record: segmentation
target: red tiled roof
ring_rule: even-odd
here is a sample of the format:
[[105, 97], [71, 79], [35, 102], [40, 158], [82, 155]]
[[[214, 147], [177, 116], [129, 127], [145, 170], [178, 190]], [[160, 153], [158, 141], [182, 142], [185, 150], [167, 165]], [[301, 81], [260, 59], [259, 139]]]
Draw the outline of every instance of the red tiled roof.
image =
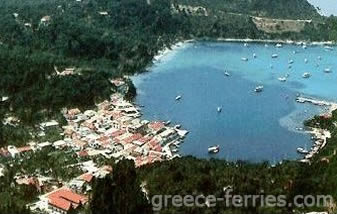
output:
[[110, 136], [114, 138], [115, 137], [119, 136], [125, 133], [127, 131], [121, 130], [117, 130], [119, 131], [116, 131], [110, 134]]
[[138, 133], [134, 134], [131, 136], [123, 140], [126, 144], [130, 143], [138, 139], [142, 138], [142, 135]]
[[150, 123], [149, 123], [148, 127], [156, 131], [158, 131], [166, 126], [164, 124], [163, 122], [152, 122]]
[[88, 156], [88, 155], [87, 151], [83, 150], [82, 150], [77, 154], [81, 157], [85, 157]]
[[23, 146], [25, 147], [21, 147], [17, 148], [18, 152], [20, 153], [27, 152], [32, 150], [31, 146]]
[[137, 140], [144, 143], [145, 143], [151, 140], [153, 137], [148, 136], [144, 136], [146, 137], [143, 137]]
[[0, 148], [0, 155], [6, 157], [10, 156], [10, 154], [6, 148]]
[[90, 173], [84, 173], [86, 174], [82, 174], [80, 177], [80, 179], [81, 179], [89, 183], [92, 181], [93, 177], [94, 176]]
[[68, 189], [64, 188], [63, 189], [59, 189], [54, 192], [51, 193], [47, 196], [49, 200], [49, 204], [50, 204], [63, 210], [68, 211], [72, 205], [75, 208], [79, 206], [81, 204], [85, 204], [88, 200], [89, 199], [85, 196], [77, 194]]
[[69, 211], [71, 207], [72, 203], [64, 199], [55, 197], [50, 197], [48, 198], [49, 200], [49, 204], [60, 209], [61, 209], [65, 211]]

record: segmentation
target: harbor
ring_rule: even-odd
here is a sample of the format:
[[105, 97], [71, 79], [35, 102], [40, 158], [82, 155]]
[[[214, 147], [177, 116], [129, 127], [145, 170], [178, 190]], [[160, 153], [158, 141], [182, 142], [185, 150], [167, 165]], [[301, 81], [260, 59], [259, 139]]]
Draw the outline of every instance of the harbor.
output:
[[[310, 164], [313, 157], [323, 149], [326, 147], [328, 139], [331, 138], [331, 133], [327, 130], [309, 127], [309, 131], [304, 131], [312, 136], [313, 144], [310, 150], [302, 149], [304, 148], [299, 147], [297, 151], [300, 153], [304, 154], [303, 160], [302, 158], [298, 161], [304, 163], [308, 163]], [[316, 105], [322, 107], [326, 107], [326, 109], [325, 113], [320, 116], [324, 118], [329, 118], [332, 116], [332, 112], [336, 110], [337, 110], [337, 103], [320, 100], [312, 98], [300, 96], [296, 98], [296, 102], [304, 104], [304, 103], [308, 103], [314, 105]]]
[[[335, 93], [337, 77], [335, 70], [337, 66], [333, 58], [337, 56], [336, 48], [329, 43], [322, 44], [275, 42], [255, 43], [249, 40], [243, 42], [234, 41], [222, 43], [218, 42], [203, 42], [193, 41], [186, 43], [178, 50], [173, 50], [174, 54], [167, 54], [151, 68], [149, 73], [138, 75], [132, 78], [139, 92], [135, 101], [139, 105], [145, 105], [143, 118], [179, 123], [191, 132], [179, 149], [181, 155], [191, 155], [201, 158], [222, 158], [233, 161], [237, 160], [262, 161], [278, 162], [287, 159], [297, 160], [303, 157], [297, 152], [297, 148], [303, 147], [311, 142], [311, 135], [303, 132], [303, 122], [321, 112], [321, 106], [328, 109], [332, 107], [326, 103], [317, 103], [310, 105], [302, 105], [301, 101], [308, 104], [312, 100], [300, 99], [296, 102], [298, 95], [318, 97], [322, 100], [329, 100], [337, 102], [337, 97]], [[207, 148], [217, 144], [221, 149], [215, 154], [208, 153]]]

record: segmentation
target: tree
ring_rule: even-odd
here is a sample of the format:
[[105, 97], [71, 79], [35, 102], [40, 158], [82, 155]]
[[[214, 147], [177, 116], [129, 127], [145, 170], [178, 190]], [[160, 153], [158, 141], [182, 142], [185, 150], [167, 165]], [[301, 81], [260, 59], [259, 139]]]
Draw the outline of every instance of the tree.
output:
[[137, 176], [133, 161], [123, 160], [116, 165], [113, 174], [102, 179], [96, 181], [94, 185], [93, 191], [93, 195], [92, 200], [90, 206], [90, 210], [92, 214], [104, 214], [108, 213], [115, 214], [148, 214], [152, 213], [152, 209], [144, 194], [141, 189], [139, 179], [138, 181]]

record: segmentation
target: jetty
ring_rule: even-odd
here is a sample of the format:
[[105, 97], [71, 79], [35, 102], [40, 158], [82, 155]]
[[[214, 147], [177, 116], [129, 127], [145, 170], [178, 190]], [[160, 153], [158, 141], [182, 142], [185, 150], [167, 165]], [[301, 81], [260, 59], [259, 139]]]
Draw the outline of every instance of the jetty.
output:
[[[308, 154], [305, 155], [303, 159], [299, 160], [299, 162], [303, 163], [307, 163], [310, 164], [313, 157], [316, 154], [321, 150], [327, 145], [327, 139], [332, 137], [330, 131], [322, 129], [316, 128], [310, 128], [312, 129], [306, 132], [314, 136], [311, 138], [314, 140], [313, 147], [312, 145], [311, 149]], [[309, 103], [315, 105], [324, 107], [324, 106], [329, 108], [327, 114], [331, 115], [333, 111], [337, 109], [337, 103], [330, 102], [322, 100], [319, 100], [312, 98], [298, 96], [295, 100], [299, 103]]]

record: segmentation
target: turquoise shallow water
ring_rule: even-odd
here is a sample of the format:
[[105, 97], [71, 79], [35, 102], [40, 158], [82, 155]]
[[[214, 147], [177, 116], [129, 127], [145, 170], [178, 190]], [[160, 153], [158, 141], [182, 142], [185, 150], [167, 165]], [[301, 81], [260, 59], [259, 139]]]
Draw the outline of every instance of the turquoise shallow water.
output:
[[[240, 159], [254, 161], [261, 161], [266, 160], [273, 162], [285, 159], [295, 159], [299, 157], [295, 149], [300, 146], [311, 147], [310, 136], [296, 131], [296, 127], [303, 127], [302, 122], [323, 110], [308, 104], [299, 104], [294, 101], [297, 93], [318, 98], [337, 101], [337, 50], [327, 51], [321, 46], [309, 47], [305, 50], [300, 46], [286, 45], [282, 48], [276, 48], [271, 44], [267, 47], [262, 44], [250, 44], [248, 48], [239, 43], [194, 42], [186, 44], [166, 55], [149, 69], [151, 72], [132, 77], [138, 90], [137, 103], [145, 106], [142, 110], [144, 118], [167, 121], [181, 124], [183, 128], [191, 131], [180, 149], [182, 155], [192, 155], [203, 158], [214, 157], [232, 160]], [[208, 146], [218, 144], [222, 147], [220, 152], [212, 156], [207, 153]], [[253, 91], [258, 84], [264, 84], [264, 91], [258, 94]], [[280, 82], [277, 78], [289, 74], [288, 82]], [[313, 76], [308, 79], [301, 78], [304, 72], [310, 72]], [[333, 73], [327, 74], [322, 71], [328, 67], [332, 69]], [[291, 69], [288, 68], [288, 62], [291, 58], [294, 62]], [[182, 95], [182, 99], [178, 102], [174, 100], [177, 95]], [[276, 59], [272, 59], [271, 55], [276, 53], [280, 56]], [[222, 106], [222, 114], [217, 112], [217, 106]], [[227, 69], [231, 77], [225, 77], [224, 73]], [[250, 58], [248, 62], [241, 61], [242, 57]], [[253, 52], [257, 55], [257, 59], [253, 59]]]

